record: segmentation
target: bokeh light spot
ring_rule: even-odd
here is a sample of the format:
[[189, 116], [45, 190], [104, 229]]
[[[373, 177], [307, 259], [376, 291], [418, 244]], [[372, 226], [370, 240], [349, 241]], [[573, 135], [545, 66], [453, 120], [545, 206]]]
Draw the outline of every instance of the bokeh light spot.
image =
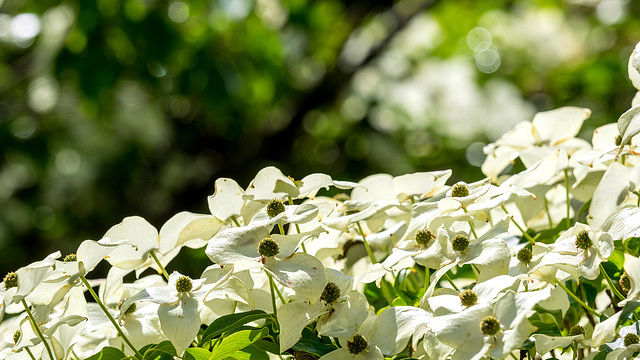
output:
[[175, 2], [170, 5], [168, 10], [168, 14], [171, 20], [177, 23], [181, 23], [187, 20], [189, 16], [189, 9], [188, 5], [183, 2]]
[[487, 49], [480, 52], [476, 54], [476, 65], [481, 72], [488, 73], [493, 73], [499, 68], [501, 59], [499, 54], [496, 50], [492, 49]]

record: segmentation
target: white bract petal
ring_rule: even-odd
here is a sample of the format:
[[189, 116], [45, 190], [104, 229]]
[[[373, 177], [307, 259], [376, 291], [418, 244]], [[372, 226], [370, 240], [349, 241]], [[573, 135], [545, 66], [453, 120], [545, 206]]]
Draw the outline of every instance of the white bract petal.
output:
[[542, 334], [536, 334], [532, 335], [535, 339], [535, 344], [536, 352], [543, 355], [547, 353], [553, 349], [560, 348], [564, 348], [570, 345], [575, 341], [583, 339], [585, 335], [565, 336], [550, 336]]
[[233, 216], [239, 217], [246, 200], [243, 199], [244, 191], [233, 179], [224, 178], [220, 178], [215, 181], [214, 188], [214, 194], [207, 198], [209, 209], [212, 215], [224, 222]]
[[624, 240], [631, 237], [640, 237], [640, 210], [637, 206], [629, 204], [623, 204], [614, 211], [607, 219], [602, 226], [603, 230], [610, 234], [613, 240]]
[[277, 316], [280, 327], [280, 334], [279, 338], [280, 344], [280, 351], [283, 352], [295, 345], [302, 336], [302, 331], [306, 326], [314, 321], [320, 316], [330, 311], [328, 306], [322, 302], [318, 302], [312, 305], [303, 301], [295, 301], [283, 305], [278, 308]]
[[400, 353], [406, 346], [410, 338], [418, 328], [424, 327], [433, 316], [423, 309], [411, 306], [395, 306], [387, 309], [378, 315], [376, 320], [375, 329], [369, 337], [368, 341], [376, 345], [384, 354], [393, 355]]
[[297, 296], [308, 301], [313, 304], [319, 299], [327, 283], [324, 267], [320, 261], [314, 257], [310, 255], [302, 253], [294, 253], [291, 257], [285, 260], [279, 260], [272, 258], [266, 258], [264, 268], [272, 274], [279, 283], [294, 290]]
[[591, 347], [597, 348], [605, 343], [610, 341], [614, 339], [617, 334], [616, 330], [618, 321], [622, 313], [621, 311], [603, 321], [597, 324], [594, 329], [592, 336], [592, 342]]
[[621, 141], [617, 156], [621, 153], [625, 145], [630, 143], [631, 139], [640, 132], [640, 105], [636, 105], [621, 115], [618, 121], [618, 130], [621, 137]]
[[160, 244], [158, 252], [164, 255], [190, 241], [196, 239], [200, 239], [203, 243], [212, 237], [223, 227], [224, 223], [212, 216], [206, 215], [196, 214], [188, 212], [180, 212], [169, 219], [162, 227], [159, 234], [160, 238]]
[[627, 198], [629, 189], [629, 183], [628, 172], [625, 166], [618, 163], [612, 163], [606, 171], [600, 183], [595, 190], [589, 210], [588, 222], [593, 228], [598, 229], [602, 227], [606, 220], [615, 210], [620, 204], [624, 203]]
[[135, 216], [126, 218], [119, 224], [114, 226], [105, 233], [104, 237], [116, 242], [128, 242], [136, 247], [132, 250], [129, 246], [117, 247], [110, 252], [105, 258], [111, 265], [124, 269], [133, 269], [142, 264], [147, 260], [149, 252], [159, 248], [160, 244], [160, 240], [157, 230], [143, 218]]
[[222, 265], [231, 264], [241, 261], [254, 261], [259, 257], [258, 250], [258, 243], [265, 238], [269, 237], [270, 232], [269, 229], [261, 225], [249, 226], [229, 228], [216, 234], [214, 237], [210, 239], [205, 252], [210, 259], [215, 263]]
[[327, 314], [320, 317], [316, 325], [316, 329], [320, 335], [336, 337], [350, 337], [354, 335], [360, 326], [368, 317], [369, 304], [365, 296], [357, 290], [350, 290], [344, 299], [336, 301], [332, 304], [333, 310]]
[[630, 56], [628, 64], [628, 73], [629, 77], [632, 82], [634, 87], [640, 90], [640, 43], [638, 43]]
[[198, 300], [184, 295], [177, 304], [171, 305], [160, 305], [158, 309], [158, 315], [161, 325], [162, 330], [167, 336], [174, 346], [177, 354], [181, 355], [184, 351], [195, 339], [201, 324], [201, 321], [198, 310]]
[[328, 190], [331, 185], [344, 190], [363, 186], [357, 183], [345, 181], [335, 181], [328, 175], [320, 173], [315, 173], [306, 176], [300, 181], [299, 190], [299, 197], [307, 197], [313, 199], [319, 190], [323, 188]]
[[627, 300], [638, 300], [640, 297], [640, 259], [629, 254], [625, 252], [624, 256], [625, 260], [624, 265], [624, 270], [628, 276], [630, 281], [630, 288], [627, 295]]
[[459, 313], [443, 316], [433, 318], [428, 324], [429, 328], [433, 331], [441, 342], [455, 349], [453, 355], [453, 359], [471, 359], [477, 357], [482, 357], [482, 350], [484, 346], [484, 337], [481, 331], [480, 326], [482, 319], [492, 314], [492, 310], [488, 305], [480, 304]]
[[558, 109], [537, 113], [532, 120], [532, 125], [535, 129], [534, 134], [538, 143], [546, 143], [552, 146], [556, 146], [560, 143], [576, 136], [585, 120], [591, 116], [591, 109], [574, 107], [563, 107]]
[[289, 196], [296, 199], [300, 193], [293, 180], [284, 175], [278, 168], [270, 166], [260, 170], [245, 191], [243, 199], [247, 200], [262, 201], [269, 201], [275, 198], [280, 199]]

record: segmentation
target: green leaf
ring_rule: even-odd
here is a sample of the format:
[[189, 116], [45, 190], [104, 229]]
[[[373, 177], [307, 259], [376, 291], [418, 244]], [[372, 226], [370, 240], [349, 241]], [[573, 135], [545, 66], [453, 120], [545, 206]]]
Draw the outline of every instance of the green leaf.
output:
[[540, 314], [536, 313], [529, 318], [529, 322], [538, 329], [534, 333], [542, 334], [550, 336], [562, 336], [559, 326], [555, 323], [556, 321], [554, 318], [553, 323], [551, 323], [542, 318]]
[[640, 305], [640, 301], [628, 301], [623, 308], [621, 312], [620, 316], [616, 325], [616, 328], [624, 323], [627, 319]]
[[254, 321], [271, 317], [271, 315], [259, 310], [254, 310], [245, 312], [232, 314], [223, 316], [213, 321], [207, 328], [203, 334], [202, 339], [198, 345], [201, 346], [210, 340], [224, 333], [231, 333], [236, 331], [245, 324]]
[[170, 341], [166, 340], [158, 344], [150, 346], [146, 350], [143, 354], [143, 360], [173, 360], [175, 356], [177, 356], [175, 348]]
[[563, 321], [563, 317], [562, 310], [560, 309], [553, 310], [549, 310], [538, 305], [537, 304], [534, 308], [539, 315], [539, 320], [545, 321], [543, 320], [547, 317], [543, 314], [549, 314], [548, 318], [552, 318], [554, 320], [555, 324], [558, 328], [558, 329], [562, 327]]
[[260, 350], [253, 345], [251, 345], [241, 350], [235, 351], [224, 359], [235, 360], [269, 360], [270, 358], [268, 354], [264, 351]]
[[274, 341], [270, 341], [265, 339], [261, 339], [257, 341], [252, 345], [259, 349], [265, 351], [275, 354], [279, 354], [280, 352], [279, 347]]
[[236, 351], [243, 349], [264, 337], [268, 334], [268, 329], [264, 328], [257, 330], [245, 330], [234, 333], [223, 339], [219, 346], [218, 346], [213, 350], [211, 358], [212, 360], [219, 359], [223, 359], [229, 356]]
[[640, 238], [636, 237], [632, 237], [625, 240], [624, 241], [624, 246], [625, 252], [626, 252], [636, 257], [640, 257]]
[[328, 353], [337, 349], [336, 345], [323, 343], [309, 328], [305, 328], [302, 333], [302, 337], [292, 348], [293, 350], [306, 352], [318, 356], [322, 356]]
[[209, 360], [212, 354], [212, 353], [202, 348], [187, 348], [184, 355], [182, 360]]
[[104, 347], [101, 351], [97, 353], [86, 359], [87, 360], [118, 360], [128, 358], [122, 351], [116, 348], [112, 347]]
[[583, 217], [584, 213], [587, 212], [591, 204], [591, 199], [588, 200], [588, 201], [581, 206], [578, 212], [578, 214], [577, 221], [580, 222]]

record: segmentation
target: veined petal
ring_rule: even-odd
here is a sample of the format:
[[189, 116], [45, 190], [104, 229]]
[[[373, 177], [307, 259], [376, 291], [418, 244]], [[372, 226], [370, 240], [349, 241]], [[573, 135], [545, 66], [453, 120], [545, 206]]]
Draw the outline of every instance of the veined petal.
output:
[[258, 243], [265, 238], [269, 236], [269, 229], [264, 226], [258, 225], [256, 226], [249, 226], [229, 228], [216, 234], [209, 242], [205, 251], [207, 255], [213, 262], [221, 265], [232, 264], [239, 261], [245, 261], [259, 258], [258, 249]]
[[276, 167], [271, 166], [260, 170], [245, 191], [243, 199], [248, 200], [261, 201], [269, 201], [275, 198], [281, 199], [286, 196], [290, 196], [293, 198], [297, 198], [299, 194], [299, 191], [294, 182], [294, 181], [287, 177]]
[[370, 336], [369, 341], [377, 346], [384, 354], [393, 355], [400, 353], [406, 346], [410, 338], [414, 333], [417, 328], [423, 327], [434, 317], [423, 309], [411, 306], [395, 306], [385, 310], [376, 317], [376, 329]]
[[588, 222], [593, 228], [598, 229], [602, 227], [606, 220], [620, 204], [624, 203], [628, 195], [629, 187], [629, 181], [627, 168], [619, 163], [612, 163], [604, 174], [602, 179], [594, 192], [589, 211]]
[[369, 304], [365, 296], [357, 290], [351, 290], [346, 295], [346, 299], [337, 301], [333, 303], [333, 311], [320, 317], [316, 326], [319, 334], [327, 336], [338, 337], [350, 337], [354, 335], [362, 323], [367, 319], [368, 315]]
[[280, 349], [281, 353], [292, 347], [301, 337], [302, 330], [309, 324], [316, 320], [320, 316], [330, 311], [330, 307], [320, 301], [312, 305], [303, 301], [294, 301], [285, 304], [278, 308], [277, 316], [280, 327]]
[[235, 180], [227, 178], [220, 178], [215, 181], [214, 188], [214, 194], [207, 198], [209, 209], [212, 215], [224, 222], [228, 220], [232, 215], [237, 217], [241, 215], [242, 208], [246, 201], [243, 199], [244, 191], [237, 183]]
[[136, 247], [134, 251], [126, 247], [118, 247], [109, 253], [106, 258], [111, 265], [125, 269], [132, 269], [143, 263], [147, 260], [148, 254], [151, 250], [160, 248], [160, 238], [156, 229], [142, 217], [132, 216], [124, 219], [121, 223], [114, 226], [105, 233], [104, 238], [108, 238], [114, 241], [126, 241], [132, 244]]
[[168, 220], [162, 227], [159, 234], [160, 238], [160, 245], [158, 250], [160, 254], [166, 254], [189, 241], [195, 239], [209, 240], [223, 227], [224, 223], [213, 216], [207, 215], [196, 214], [188, 212], [180, 212]]
[[195, 339], [201, 324], [201, 320], [198, 311], [198, 301], [188, 296], [183, 296], [178, 303], [171, 305], [161, 305], [158, 309], [158, 316], [160, 320], [162, 331], [165, 333], [176, 349], [176, 353], [181, 355]]
[[266, 258], [264, 268], [270, 272], [279, 283], [294, 290], [297, 296], [299, 296], [313, 304], [319, 299], [327, 282], [327, 280], [324, 267], [320, 261], [314, 257], [310, 255], [302, 253], [294, 253], [291, 257], [285, 260], [279, 260], [272, 258]]

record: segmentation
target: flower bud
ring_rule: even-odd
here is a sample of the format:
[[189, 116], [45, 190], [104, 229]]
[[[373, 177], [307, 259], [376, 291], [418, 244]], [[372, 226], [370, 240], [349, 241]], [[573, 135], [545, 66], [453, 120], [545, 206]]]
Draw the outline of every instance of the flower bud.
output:
[[19, 340], [21, 335], [21, 332], [18, 328], [18, 331], [17, 329], [13, 335], [13, 340], [14, 344], [17, 344]]
[[574, 325], [569, 331], [569, 336], [582, 335], [586, 334], [584, 328], [580, 325]]
[[13, 272], [9, 272], [3, 279], [5, 290], [18, 286], [18, 280], [17, 273]]
[[451, 241], [453, 250], [458, 251], [462, 251], [464, 250], [468, 247], [469, 243], [469, 237], [463, 234], [457, 234]]
[[627, 292], [630, 290], [631, 286], [630, 280], [629, 276], [625, 273], [624, 273], [620, 276], [619, 283], [619, 284], [622, 290]]
[[356, 355], [360, 353], [366, 349], [368, 345], [368, 344], [365, 338], [359, 334], [355, 334], [353, 338], [353, 341], [347, 341], [347, 347], [350, 353], [354, 355]]
[[452, 197], [464, 197], [468, 196], [470, 192], [469, 188], [465, 183], [461, 182], [454, 184], [451, 190]]
[[272, 199], [268, 204], [266, 208], [266, 211], [269, 217], [272, 218], [285, 211], [285, 207], [283, 202], [277, 199]]
[[421, 230], [415, 233], [415, 241], [420, 245], [424, 245], [422, 246], [429, 244], [427, 243], [436, 237], [428, 230]]
[[269, 237], [268, 237], [259, 242], [258, 247], [258, 253], [264, 257], [272, 257], [278, 254], [279, 252], [279, 247], [276, 241]]
[[467, 289], [460, 292], [459, 297], [463, 306], [468, 307], [472, 306], [476, 304], [478, 299], [477, 295], [473, 290]]
[[175, 286], [177, 291], [180, 293], [188, 292], [192, 290], [193, 286], [192, 280], [187, 276], [181, 276], [181, 277], [177, 279]]
[[588, 230], [580, 230], [576, 236], [576, 240], [575, 243], [576, 247], [580, 249], [585, 250], [592, 246], [593, 244], [588, 234]]
[[517, 259], [520, 261], [528, 264], [531, 260], [532, 258], [532, 253], [530, 249], [526, 248], [523, 248], [519, 250], [517, 254]]
[[615, 138], [614, 143], [615, 141], [615, 146], [620, 146], [622, 142], [622, 137], [619, 133]]
[[340, 297], [341, 293], [340, 289], [336, 284], [332, 282], [328, 282], [323, 291], [321, 295], [320, 299], [324, 301], [328, 304], [333, 302], [335, 301]]
[[77, 255], [73, 253], [68, 255], [62, 260], [65, 262], [70, 262], [77, 261]]
[[640, 342], [640, 339], [638, 335], [637, 334], [629, 333], [624, 337], [624, 343], [625, 347], [629, 347], [630, 345], [637, 344]]
[[495, 335], [500, 329], [500, 323], [498, 319], [496, 317], [492, 316], [487, 316], [481, 321], [480, 328], [483, 334], [486, 335]]

